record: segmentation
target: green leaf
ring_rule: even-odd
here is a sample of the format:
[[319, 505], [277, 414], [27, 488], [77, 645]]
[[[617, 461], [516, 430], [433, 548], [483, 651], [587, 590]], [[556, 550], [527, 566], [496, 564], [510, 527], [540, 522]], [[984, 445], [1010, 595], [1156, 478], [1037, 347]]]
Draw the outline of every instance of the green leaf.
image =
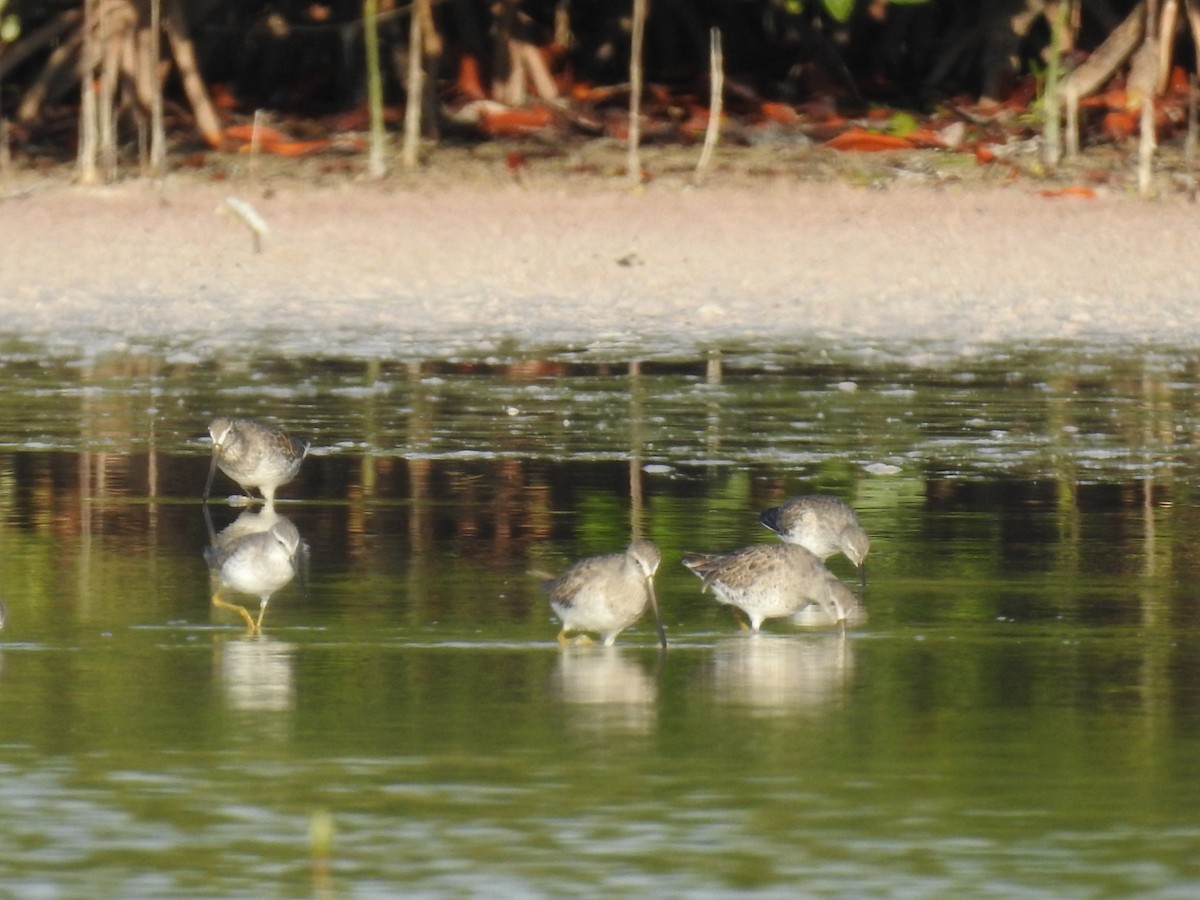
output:
[[894, 135], [903, 137], [909, 135], [918, 128], [920, 124], [915, 116], [911, 113], [902, 111], [894, 114], [889, 118], [888, 123], [887, 132]]
[[[0, 19], [0, 40], [10, 44], [17, 39], [20, 33], [20, 19], [15, 15], [10, 15]], [[1, 1], [0, 5], [4, 5]]]
[[836, 20], [840, 22], [846, 21], [853, 10], [855, 0], [823, 0], [827, 12]]

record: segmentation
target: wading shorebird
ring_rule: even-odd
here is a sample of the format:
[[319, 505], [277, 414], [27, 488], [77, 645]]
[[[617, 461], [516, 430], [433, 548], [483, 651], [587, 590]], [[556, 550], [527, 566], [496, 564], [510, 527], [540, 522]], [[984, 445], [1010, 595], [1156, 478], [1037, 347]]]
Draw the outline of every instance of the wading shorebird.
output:
[[[270, 598], [302, 572], [307, 546], [293, 523], [271, 511], [258, 513], [245, 513], [215, 538], [203, 554], [211, 570], [213, 587], [212, 605], [237, 612], [244, 620], [252, 633], [259, 632]], [[260, 597], [260, 609], [256, 620], [243, 606], [225, 601], [220, 595], [227, 589]]]
[[209, 430], [213, 443], [212, 457], [203, 496], [205, 502], [209, 498], [216, 469], [219, 468], [242, 488], [249, 498], [251, 488], [258, 488], [268, 506], [273, 505], [276, 488], [295, 477], [309, 448], [307, 441], [289, 435], [279, 428], [251, 419], [217, 417], [210, 423]]
[[827, 625], [861, 621], [863, 617], [855, 594], [810, 551], [796, 544], [781, 543], [753, 545], [728, 553], [715, 555], [692, 553], [684, 554], [683, 565], [702, 579], [702, 591], [710, 588], [719, 601], [742, 610], [749, 619], [751, 630], [757, 633], [764, 619], [790, 616], [814, 603], [825, 612]]
[[667, 642], [653, 586], [653, 578], [661, 560], [660, 552], [653, 542], [635, 539], [624, 552], [585, 558], [573, 564], [558, 577], [542, 577], [542, 588], [549, 595], [551, 607], [563, 624], [558, 639], [561, 644], [569, 643], [568, 632], [599, 632], [605, 646], [612, 646], [618, 634], [642, 616], [648, 605], [653, 614], [660, 645], [666, 649]]
[[858, 569], [861, 583], [865, 584], [865, 561], [869, 551], [870, 542], [853, 509], [837, 497], [819, 494], [796, 496], [775, 507], [762, 512], [758, 521], [779, 536], [783, 541], [806, 548], [823, 561], [841, 551]]

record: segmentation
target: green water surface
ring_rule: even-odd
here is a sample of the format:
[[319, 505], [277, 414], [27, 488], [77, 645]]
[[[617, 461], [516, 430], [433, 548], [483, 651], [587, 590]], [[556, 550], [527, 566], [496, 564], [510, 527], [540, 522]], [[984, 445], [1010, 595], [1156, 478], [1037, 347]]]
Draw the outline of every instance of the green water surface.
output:
[[[1190, 897], [1200, 891], [1200, 676], [1196, 359], [1165, 351], [1136, 358], [1066, 347], [1021, 348], [953, 360], [871, 349], [723, 353], [710, 359], [599, 359], [573, 351], [396, 361], [132, 351], [78, 359], [9, 346], [0, 384], [0, 594], [8, 610], [0, 644], [0, 896], [29, 897], [759, 896]], [[851, 501], [871, 537], [866, 625], [842, 635], [773, 622], [753, 637], [679, 563], [680, 555], [773, 540], [755, 517], [788, 495], [817, 489]], [[201, 493], [208, 462], [206, 422], [217, 414], [269, 416], [313, 441], [313, 453], [278, 505], [311, 546], [309, 572], [273, 597], [261, 637], [210, 606]], [[649, 621], [625, 631], [612, 648], [557, 646], [557, 625], [530, 569], [558, 570], [580, 556], [621, 549], [635, 531], [658, 542], [664, 557], [657, 584], [671, 648], [660, 655]], [[220, 500], [211, 510], [218, 529], [239, 515]], [[830, 568], [854, 582], [850, 564], [834, 558]]]

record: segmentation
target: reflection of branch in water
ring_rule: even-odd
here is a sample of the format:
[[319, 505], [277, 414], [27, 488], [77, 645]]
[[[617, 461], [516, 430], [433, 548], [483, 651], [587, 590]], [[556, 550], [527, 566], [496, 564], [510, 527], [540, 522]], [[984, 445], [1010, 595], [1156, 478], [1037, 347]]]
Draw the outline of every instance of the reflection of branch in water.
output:
[[[412, 502], [409, 520], [409, 534], [414, 557], [424, 556], [432, 542], [433, 530], [432, 511], [433, 492], [432, 485], [433, 463], [429, 458], [411, 457], [407, 460], [410, 498]], [[421, 362], [409, 362], [406, 367], [411, 394], [411, 413], [408, 420], [408, 446], [415, 450], [427, 451], [432, 444], [436, 433], [435, 414], [436, 406], [424, 384]]]
[[628, 368], [630, 383], [629, 407], [630, 447], [629, 476], [630, 501], [630, 532], [632, 540], [644, 537], [644, 492], [642, 478], [642, 459], [645, 440], [644, 431], [645, 418], [644, 385], [641, 376], [641, 362], [635, 360], [630, 362]]
[[[715, 396], [707, 403], [706, 426], [706, 450], [709, 460], [717, 459], [721, 443], [721, 432], [722, 410], [720, 401]], [[706, 384], [712, 394], [721, 386], [723, 378], [723, 362], [720, 350], [716, 349], [710, 351], [706, 363]]]
[[349, 558], [357, 560], [367, 555], [369, 551], [367, 538], [373, 531], [373, 505], [364, 501], [376, 499], [379, 468], [379, 459], [375, 453], [382, 444], [379, 420], [379, 393], [374, 389], [380, 381], [381, 367], [379, 360], [373, 359], [364, 362], [363, 386], [365, 390], [362, 400], [362, 433], [361, 438], [364, 449], [358, 468], [358, 479], [349, 484], [347, 492], [348, 507], [346, 527], [346, 551]]
[[844, 635], [825, 635], [812, 639], [795, 636], [754, 635], [746, 634], [724, 640], [714, 647], [711, 674], [715, 696], [725, 702], [776, 713], [822, 708], [836, 702], [848, 690], [853, 671], [853, 649]]
[[335, 832], [334, 822], [331, 814], [326, 809], [319, 809], [313, 813], [310, 821], [309, 834], [313, 890], [313, 896], [318, 900], [332, 900], [335, 896], [333, 886], [331, 869], [332, 845]]

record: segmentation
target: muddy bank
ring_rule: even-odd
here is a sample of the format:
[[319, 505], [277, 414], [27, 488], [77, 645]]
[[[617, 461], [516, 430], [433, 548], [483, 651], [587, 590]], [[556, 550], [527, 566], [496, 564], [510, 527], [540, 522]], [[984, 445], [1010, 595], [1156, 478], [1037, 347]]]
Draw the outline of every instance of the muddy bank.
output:
[[[173, 176], [160, 184], [137, 181], [85, 190], [56, 180], [30, 180], [5, 192], [0, 208], [0, 313], [9, 336], [77, 342], [152, 341], [203, 353], [248, 343], [374, 355], [497, 343], [583, 345], [645, 341], [679, 351], [721, 341], [877, 343], [928, 342], [968, 349], [990, 342], [1059, 340], [1200, 345], [1194, 239], [1197, 208], [1181, 197], [1145, 202], [1124, 195], [1047, 199], [1030, 186], [892, 186], [886, 189], [775, 178], [690, 187], [684, 178], [658, 180], [635, 194], [618, 178], [525, 177], [521, 184], [494, 168], [470, 178], [435, 177], [373, 184], [348, 178], [315, 183]], [[270, 228], [259, 253], [248, 230], [225, 206], [230, 195], [248, 202]]]

